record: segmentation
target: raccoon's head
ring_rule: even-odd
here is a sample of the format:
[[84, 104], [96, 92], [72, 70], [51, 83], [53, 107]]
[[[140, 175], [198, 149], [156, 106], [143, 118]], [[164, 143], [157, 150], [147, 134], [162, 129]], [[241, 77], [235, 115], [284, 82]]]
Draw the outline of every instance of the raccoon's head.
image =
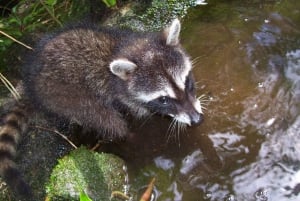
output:
[[133, 42], [126, 42], [125, 46], [110, 64], [110, 69], [113, 74], [117, 76], [125, 82], [130, 95], [130, 99], [139, 104], [132, 103], [133, 106], [141, 107], [145, 110], [151, 112], [169, 116], [173, 118], [177, 121], [189, 125], [200, 124], [203, 120], [203, 115], [200, 102], [196, 97], [194, 79], [192, 73], [192, 65], [189, 58], [181, 47], [179, 41], [179, 35], [181, 27], [179, 20], [175, 19], [170, 26], [164, 29], [163, 32], [154, 34], [146, 34], [143, 36], [135, 37]]

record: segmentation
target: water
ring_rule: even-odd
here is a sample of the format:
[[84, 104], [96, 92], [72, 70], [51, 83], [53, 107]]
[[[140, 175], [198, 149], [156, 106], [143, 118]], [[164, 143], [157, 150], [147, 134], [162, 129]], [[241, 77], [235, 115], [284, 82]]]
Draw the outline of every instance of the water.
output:
[[[188, 129], [186, 133], [179, 135], [166, 136], [167, 121], [150, 120], [137, 131], [142, 133], [135, 139], [129, 140], [129, 144], [125, 149], [131, 154], [124, 154], [132, 164], [134, 170], [130, 178], [134, 189], [135, 183], [149, 181], [153, 177], [157, 178], [155, 200], [164, 201], [174, 200], [195, 201], [207, 200], [214, 201], [224, 200], [271, 201], [300, 200], [300, 100], [300, 2], [296, 0], [285, 1], [220, 1], [216, 2], [208, 1], [208, 6], [201, 6], [193, 10], [185, 20], [183, 24], [183, 44], [194, 59], [194, 71], [196, 77], [199, 95], [205, 94], [205, 122], [198, 128]], [[134, 178], [141, 174], [144, 179]]]

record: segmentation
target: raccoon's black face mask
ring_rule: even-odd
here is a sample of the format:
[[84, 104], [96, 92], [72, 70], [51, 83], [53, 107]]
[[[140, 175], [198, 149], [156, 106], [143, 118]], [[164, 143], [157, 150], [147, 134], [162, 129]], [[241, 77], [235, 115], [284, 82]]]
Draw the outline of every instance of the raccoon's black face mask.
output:
[[203, 120], [203, 116], [199, 100], [196, 99], [195, 94], [194, 80], [191, 73], [187, 77], [185, 84], [185, 91], [178, 90], [175, 97], [165, 96], [161, 96], [150, 101], [145, 104], [145, 107], [149, 108], [149, 111], [169, 116], [175, 119], [176, 121], [190, 125], [195, 125], [200, 124]]

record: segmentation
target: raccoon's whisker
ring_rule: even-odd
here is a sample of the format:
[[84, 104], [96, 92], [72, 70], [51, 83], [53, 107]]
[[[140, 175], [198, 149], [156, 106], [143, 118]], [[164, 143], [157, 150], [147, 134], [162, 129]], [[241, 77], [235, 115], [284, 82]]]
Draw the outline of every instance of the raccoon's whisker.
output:
[[180, 133], [184, 133], [186, 131], [187, 125], [183, 123], [181, 123]]
[[177, 134], [178, 142], [178, 143], [180, 147], [180, 134], [182, 130], [182, 127], [184, 124], [180, 122], [179, 121], [177, 126], [178, 126]]
[[206, 98], [208, 97], [204, 94], [201, 95], [196, 98], [199, 100], [207, 99]]
[[178, 142], [179, 147], [181, 143], [180, 142], [180, 135], [183, 130], [182, 131], [183, 127], [182, 127], [184, 124], [180, 122], [178, 122], [177, 127], [178, 127], [177, 132], [177, 136], [176, 134], [178, 141]]
[[206, 99], [200, 99], [202, 100], [198, 100], [202, 103], [206, 103], [207, 104], [211, 102], [210, 100]]
[[167, 142], [169, 142], [170, 138], [176, 133], [175, 130], [177, 122], [177, 121], [175, 118], [173, 119], [172, 120], [167, 131]]
[[181, 128], [181, 123], [177, 121], [176, 120], [177, 124], [176, 127], [177, 125], [177, 131], [174, 136], [175, 136], [175, 142], [178, 141], [178, 145], [180, 148], [180, 128], [181, 130], [180, 126]]
[[142, 127], [156, 114], [157, 114], [157, 112], [153, 112], [149, 114], [140, 125], [139, 127], [141, 128]]
[[177, 120], [177, 127], [178, 127], [177, 131], [176, 136], [178, 140], [178, 142], [179, 148], [181, 144], [180, 139], [180, 134], [184, 132], [185, 132], [186, 128], [187, 128], [185, 123], [179, 122]]
[[200, 89], [199, 88], [200, 81], [198, 81], [194, 83], [196, 89]]
[[207, 110], [207, 106], [209, 105], [210, 101], [207, 97], [207, 96], [203, 94], [198, 97], [196, 98], [200, 101], [201, 107], [203, 110]]
[[200, 107], [204, 110], [207, 110], [207, 107], [203, 106]]
[[193, 58], [195, 59], [192, 59], [191, 63], [193, 64], [191, 65], [196, 65], [200, 60], [200, 56], [197, 57]]
[[210, 104], [208, 103], [202, 103], [201, 101], [201, 107], [204, 108], [208, 108], [206, 107]]
[[199, 85], [200, 81], [195, 81], [195, 84], [196, 86]]
[[206, 98], [197, 98], [199, 101], [204, 102], [209, 102], [212, 101]]
[[207, 110], [207, 108], [208, 104], [203, 104], [205, 105], [201, 104], [201, 109], [206, 110]]
[[177, 135], [179, 139], [179, 134], [181, 130], [182, 123], [180, 122], [178, 122], [177, 125]]
[[201, 102], [201, 106], [203, 104], [207, 104], [207, 106], [209, 102], [210, 102], [212, 101], [205, 96], [206, 95], [202, 95], [196, 98]]
[[187, 128], [187, 125], [185, 124], [183, 124], [182, 128], [182, 132], [185, 132]]
[[201, 105], [209, 105], [210, 101], [203, 100], [205, 101], [201, 100], [200, 103], [201, 101]]
[[169, 134], [171, 134], [170, 137], [172, 137], [176, 135], [177, 121], [175, 118], [174, 121], [172, 123], [171, 133]]
[[172, 132], [172, 128], [174, 120], [173, 118], [167, 130], [167, 134], [166, 132], [167, 136], [167, 141], [168, 143]]
[[206, 104], [207, 106], [210, 102], [211, 104], [211, 101], [207, 99], [202, 99], [204, 100], [200, 100], [200, 102]]
[[198, 56], [194, 58], [193, 57], [192, 62], [198, 61], [200, 58], [200, 56]]

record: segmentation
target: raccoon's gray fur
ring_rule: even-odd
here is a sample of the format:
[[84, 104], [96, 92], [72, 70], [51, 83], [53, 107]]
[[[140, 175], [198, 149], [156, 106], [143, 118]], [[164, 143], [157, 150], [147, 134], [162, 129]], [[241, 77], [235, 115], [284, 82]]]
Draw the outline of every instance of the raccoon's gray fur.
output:
[[[175, 19], [170, 26], [158, 33], [137, 33], [132, 31], [109, 28], [98, 28], [86, 26], [78, 26], [43, 38], [37, 47], [31, 61], [23, 69], [23, 78], [26, 95], [36, 108], [49, 114], [53, 114], [64, 119], [78, 121], [84, 126], [98, 131], [103, 137], [112, 139], [118, 137], [124, 137], [129, 133], [127, 120], [123, 117], [124, 111], [138, 118], [154, 113], [171, 116], [177, 121], [188, 125], [197, 124], [202, 121], [202, 112], [200, 102], [196, 97], [190, 59], [180, 45], [179, 40], [179, 35], [181, 27], [179, 20]], [[11, 142], [11, 146], [0, 144], [1, 151], [14, 154], [18, 135], [24, 129], [12, 130], [15, 134], [13, 138], [4, 141]], [[7, 177], [5, 168], [9, 167], [13, 169], [15, 165], [6, 165], [11, 163], [11, 157], [3, 154], [0, 158], [0, 172], [2, 176]], [[6, 136], [5, 128], [1, 129], [2, 136]], [[14, 179], [18, 182], [23, 180]]]

